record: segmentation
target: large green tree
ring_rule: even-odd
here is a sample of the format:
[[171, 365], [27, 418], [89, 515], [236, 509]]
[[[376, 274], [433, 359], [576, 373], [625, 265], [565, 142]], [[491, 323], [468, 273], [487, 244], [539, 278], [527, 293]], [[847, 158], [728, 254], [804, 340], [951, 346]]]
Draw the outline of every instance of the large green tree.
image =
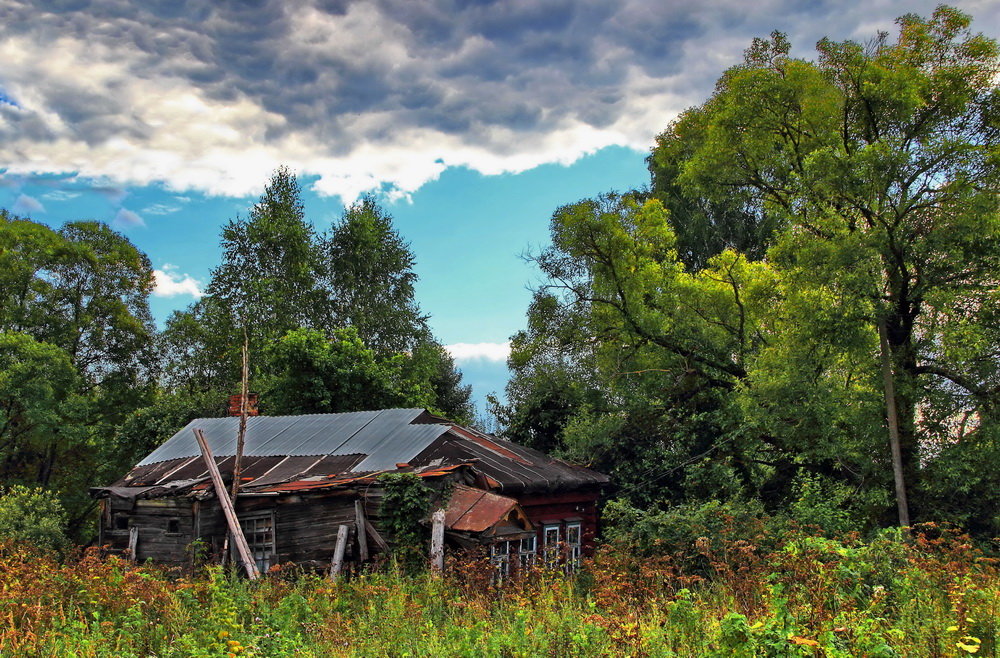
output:
[[323, 325], [326, 316], [325, 299], [318, 285], [319, 259], [313, 227], [306, 219], [297, 177], [287, 168], [279, 168], [272, 176], [259, 200], [251, 209], [248, 218], [231, 220], [222, 230], [222, 263], [214, 269], [206, 293], [216, 302], [213, 308], [224, 316], [212, 320], [223, 323], [234, 332], [228, 336], [238, 352], [244, 330], [248, 333], [254, 350], [258, 350], [297, 327]]
[[[997, 269], [1000, 264], [1000, 217], [996, 211], [1000, 186], [1000, 98], [994, 81], [999, 60], [996, 42], [969, 31], [969, 18], [956, 10], [940, 6], [929, 20], [908, 14], [899, 20], [900, 32], [895, 42], [882, 33], [867, 44], [821, 40], [816, 63], [792, 59], [781, 35], [753, 44], [745, 65], [728, 71], [712, 99], [680, 120], [705, 124], [704, 138], [687, 159], [676, 180], [708, 198], [724, 198], [735, 190], [751, 196], [785, 227], [771, 257], [803, 283], [844, 296], [844, 311], [875, 334], [877, 325], [884, 325], [894, 390], [890, 403], [898, 412], [903, 471], [910, 486], [919, 486], [921, 452], [926, 442], [950, 440], [946, 418], [972, 409], [980, 422], [992, 414], [1000, 391], [990, 315], [996, 304]], [[975, 334], [974, 346], [954, 332]]]
[[0, 478], [45, 486], [56, 491], [65, 503], [74, 532], [85, 528], [87, 510], [93, 505], [85, 493], [109, 455], [114, 455], [112, 436], [128, 414], [148, 402], [155, 386], [157, 363], [153, 347], [155, 333], [147, 303], [154, 276], [148, 258], [120, 234], [98, 222], [71, 222], [56, 230], [0, 212], [0, 425]]
[[[471, 418], [470, 389], [461, 385], [461, 374], [430, 332], [415, 300], [412, 252], [393, 227], [390, 216], [370, 196], [347, 208], [342, 218], [325, 236], [317, 235], [305, 214], [298, 182], [288, 169], [277, 169], [248, 218], [231, 221], [222, 230], [223, 261], [214, 271], [205, 296], [186, 310], [172, 314], [159, 343], [169, 407], [188, 399], [200, 410], [206, 395], [213, 394], [220, 400], [238, 389], [241, 348], [246, 335], [250, 356], [251, 388], [262, 392], [261, 404], [266, 413], [289, 413], [343, 411], [401, 404], [426, 405], [459, 420]], [[138, 426], [142, 418], [136, 418], [130, 434], [152, 436]], [[358, 389], [345, 398], [339, 388]], [[326, 399], [336, 393], [338, 400]]]
[[[553, 216], [553, 247], [536, 259], [550, 281], [537, 299], [527, 332], [516, 339], [512, 364], [525, 373], [542, 372], [520, 364], [544, 364], [557, 346], [577, 363], [593, 362], [605, 410], [574, 415], [559, 428], [561, 440], [588, 446], [604, 441], [612, 451], [644, 437], [663, 437], [641, 453], [663, 455], [644, 476], [691, 470], [704, 458], [717, 459], [748, 490], [776, 504], [791, 494], [799, 471], [851, 484], [877, 510], [891, 489], [886, 410], [896, 409], [905, 482], [916, 495], [917, 516], [950, 497], [937, 486], [946, 455], [956, 459], [964, 444], [989, 456], [1000, 390], [997, 278], [1000, 255], [1000, 101], [995, 82], [999, 54], [995, 42], [969, 31], [969, 17], [943, 6], [929, 19], [905, 15], [895, 42], [882, 33], [866, 44], [822, 40], [816, 62], [791, 58], [783, 35], [753, 42], [744, 63], [724, 73], [709, 101], [686, 112], [660, 136], [650, 158], [655, 205], [638, 198], [606, 196], [565, 207]], [[884, 327], [890, 396], [880, 366], [879, 325]], [[512, 383], [514, 393], [545, 385], [532, 374]], [[644, 432], [624, 431], [636, 418], [647, 418]]]
[[368, 346], [385, 353], [399, 352], [410, 349], [427, 334], [426, 316], [422, 315], [416, 302], [414, 286], [417, 276], [413, 270], [414, 256], [392, 225], [392, 219], [378, 204], [372, 196], [366, 196], [346, 209], [341, 219], [324, 239], [322, 245], [327, 285], [334, 309], [333, 315], [337, 323], [352, 326]]

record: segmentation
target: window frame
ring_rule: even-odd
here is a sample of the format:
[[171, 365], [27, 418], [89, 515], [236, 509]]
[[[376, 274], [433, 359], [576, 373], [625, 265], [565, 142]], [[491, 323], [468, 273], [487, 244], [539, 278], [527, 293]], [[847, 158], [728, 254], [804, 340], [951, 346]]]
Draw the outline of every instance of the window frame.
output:
[[[519, 540], [518, 564], [521, 569], [528, 569], [534, 566], [536, 561], [537, 555], [538, 540], [537, 535], [533, 534], [528, 537], [524, 537]], [[525, 542], [530, 541], [530, 548], [525, 548]]]
[[[266, 573], [276, 561], [277, 552], [276, 543], [276, 516], [274, 510], [243, 515], [239, 517], [240, 526], [246, 540], [248, 547], [260, 573]], [[270, 544], [257, 541], [258, 535], [266, 533], [259, 531], [256, 526], [257, 522], [266, 520], [269, 524]], [[248, 524], [255, 524], [249, 528]], [[265, 554], [264, 549], [269, 549]]]
[[497, 571], [499, 577], [503, 578], [509, 576], [510, 572], [510, 541], [502, 540], [490, 544], [490, 559]]
[[[561, 523], [546, 523], [542, 529], [543, 561], [545, 568], [557, 568], [559, 563], [559, 559], [561, 536]], [[553, 530], [555, 534], [555, 540], [551, 542], [549, 534]]]
[[[566, 562], [565, 564], [567, 573], [572, 573], [579, 569], [581, 563], [582, 551], [582, 533], [583, 527], [581, 521], [567, 521], [566, 526]], [[571, 540], [574, 530], [576, 535], [575, 541]]]

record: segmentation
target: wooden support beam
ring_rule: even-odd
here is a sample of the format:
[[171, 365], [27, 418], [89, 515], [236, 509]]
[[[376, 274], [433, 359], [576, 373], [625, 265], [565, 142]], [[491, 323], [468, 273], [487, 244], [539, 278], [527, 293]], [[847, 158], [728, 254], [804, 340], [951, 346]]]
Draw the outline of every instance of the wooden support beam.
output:
[[359, 559], [362, 563], [368, 561], [369, 555], [366, 527], [366, 519], [362, 503], [359, 499], [355, 501], [356, 526], [359, 549]]
[[345, 524], [339, 525], [335, 549], [331, 563], [330, 576], [333, 579], [338, 578], [342, 569], [343, 561], [349, 530], [349, 526]]
[[384, 539], [373, 525], [366, 519], [365, 522], [365, 526], [367, 533], [379, 547], [382, 552], [389, 552], [389, 545]]
[[134, 525], [129, 528], [129, 536], [128, 549], [129, 553], [128, 558], [130, 562], [137, 562], [137, 550], [139, 527]]
[[439, 509], [432, 514], [432, 528], [430, 554], [431, 570], [437, 573], [443, 572], [444, 564], [444, 532], [445, 512], [443, 509]]
[[202, 453], [203, 458], [211, 476], [215, 490], [229, 527], [230, 532], [239, 557], [248, 576], [251, 580], [255, 580], [259, 577], [259, 573], [240, 525], [231, 499], [226, 489], [217, 465], [201, 430], [195, 427], [193, 431]]

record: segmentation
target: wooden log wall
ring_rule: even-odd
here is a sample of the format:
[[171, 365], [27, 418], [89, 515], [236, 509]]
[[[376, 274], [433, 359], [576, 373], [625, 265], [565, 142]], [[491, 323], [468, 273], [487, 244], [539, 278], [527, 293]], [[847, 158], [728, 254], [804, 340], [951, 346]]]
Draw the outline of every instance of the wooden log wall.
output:
[[523, 495], [518, 497], [518, 501], [528, 517], [538, 529], [538, 546], [541, 550], [543, 526], [549, 521], [560, 521], [560, 540], [565, 541], [566, 519], [578, 519], [581, 523], [581, 539], [583, 554], [590, 555], [595, 547], [598, 528], [597, 501], [600, 493], [583, 491], [543, 495]]
[[[194, 538], [194, 518], [190, 500], [182, 498], [164, 498], [159, 499], [130, 501], [114, 500], [109, 503], [111, 514], [102, 519], [104, 544], [114, 552], [123, 552], [128, 548], [130, 528], [139, 528], [135, 560], [141, 562], [150, 558], [162, 563], [182, 566], [190, 561], [188, 547]], [[128, 527], [122, 528], [117, 527], [117, 515], [125, 515], [128, 519]]]

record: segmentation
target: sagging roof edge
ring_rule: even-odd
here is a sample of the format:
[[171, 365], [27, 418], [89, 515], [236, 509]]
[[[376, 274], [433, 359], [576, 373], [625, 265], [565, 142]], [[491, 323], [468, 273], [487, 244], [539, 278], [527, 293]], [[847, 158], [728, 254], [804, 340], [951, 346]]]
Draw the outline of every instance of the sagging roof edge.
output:
[[[317, 494], [347, 491], [354, 487], [373, 483], [382, 475], [389, 473], [413, 473], [422, 478], [431, 479], [441, 477], [466, 469], [473, 471], [474, 459], [462, 463], [444, 466], [417, 468], [410, 467], [363, 473], [342, 474], [322, 479], [311, 478], [302, 480], [292, 480], [243, 489], [238, 495], [242, 497], [280, 495], [292, 495], [302, 493]], [[130, 500], [185, 496], [191, 494], [215, 495], [209, 477], [205, 477], [174, 484], [131, 487], [90, 487], [89, 492], [91, 497], [96, 499], [115, 497]]]

